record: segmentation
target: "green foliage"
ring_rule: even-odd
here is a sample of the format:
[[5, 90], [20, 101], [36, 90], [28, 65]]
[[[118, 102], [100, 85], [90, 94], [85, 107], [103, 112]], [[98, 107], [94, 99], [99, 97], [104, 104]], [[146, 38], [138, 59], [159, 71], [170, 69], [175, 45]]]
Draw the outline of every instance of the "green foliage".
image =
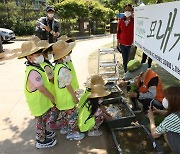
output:
[[54, 5], [56, 10], [57, 10], [58, 15], [63, 18], [66, 19], [81, 18], [87, 18], [89, 13], [88, 9], [83, 0], [76, 1], [74, 0], [67, 0], [65, 1], [64, 1], [60, 3], [58, 3]]
[[39, 12], [35, 11], [32, 5], [32, 1], [26, 0], [22, 0], [21, 2], [21, 6], [17, 6], [15, 2], [9, 2], [5, 4], [1, 3], [0, 4], [0, 9], [2, 13], [0, 15], [0, 27], [12, 29], [15, 33], [17, 35], [29, 35], [33, 34], [35, 27], [35, 23], [36, 19], [40, 17], [39, 15], [42, 14], [42, 10], [41, 8]]

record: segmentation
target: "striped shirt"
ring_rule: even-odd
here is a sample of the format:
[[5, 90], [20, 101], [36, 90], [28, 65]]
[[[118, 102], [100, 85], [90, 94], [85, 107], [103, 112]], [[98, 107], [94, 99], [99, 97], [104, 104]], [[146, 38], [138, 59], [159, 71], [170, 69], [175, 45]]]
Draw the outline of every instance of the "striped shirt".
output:
[[161, 125], [157, 126], [156, 131], [158, 134], [163, 134], [163, 133], [171, 131], [172, 132], [179, 133], [180, 135], [180, 113], [179, 113], [175, 112], [177, 113], [172, 113], [170, 114], [166, 117], [165, 118], [160, 124]]

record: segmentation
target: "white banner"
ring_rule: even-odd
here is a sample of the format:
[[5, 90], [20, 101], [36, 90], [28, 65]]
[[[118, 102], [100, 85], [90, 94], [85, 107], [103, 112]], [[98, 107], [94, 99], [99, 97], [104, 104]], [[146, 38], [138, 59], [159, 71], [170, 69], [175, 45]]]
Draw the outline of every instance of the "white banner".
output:
[[166, 70], [176, 77], [176, 78], [180, 79], [180, 0], [175, 2], [163, 3], [159, 4], [143, 6], [136, 7], [135, 10], [135, 23], [134, 44], [143, 50], [144, 54], [145, 53], [155, 61]]

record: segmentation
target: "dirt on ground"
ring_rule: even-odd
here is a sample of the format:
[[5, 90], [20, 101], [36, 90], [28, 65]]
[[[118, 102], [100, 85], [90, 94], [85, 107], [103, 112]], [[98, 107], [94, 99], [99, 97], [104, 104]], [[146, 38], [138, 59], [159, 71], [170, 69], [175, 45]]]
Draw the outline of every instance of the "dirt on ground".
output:
[[[179, 80], [178, 80], [174, 77], [168, 73], [164, 69], [159, 66], [154, 62], [153, 61], [152, 68], [152, 69], [159, 73], [160, 77], [162, 78], [162, 82], [164, 82], [164, 87], [170, 86], [169, 85], [169, 83], [179, 83]], [[98, 74], [98, 51], [96, 51], [90, 55], [88, 64], [89, 64], [88, 68], [90, 76], [95, 75], [93, 74]], [[157, 142], [162, 148], [165, 154], [170, 154], [171, 152], [167, 144], [164, 140], [164, 138], [162, 135], [160, 138], [156, 140]], [[148, 119], [144, 114], [140, 113], [141, 114], [136, 114], [136, 120], [138, 120], [140, 124], [142, 124], [146, 126], [149, 130], [149, 123]], [[116, 57], [118, 61], [119, 68], [120, 78], [122, 78], [124, 73], [122, 63], [122, 57], [121, 55], [117, 50]], [[117, 152], [117, 148], [115, 151], [115, 144], [113, 144], [113, 139], [112, 135], [108, 135], [107, 138], [107, 140], [109, 140], [111, 146], [108, 148], [112, 151]], [[101, 61], [113, 61], [113, 55], [108, 54], [104, 54], [106, 55], [101, 56]], [[133, 146], [129, 148], [132, 149], [133, 149], [134, 143], [132, 140], [128, 140], [128, 138], [124, 139], [123, 138], [123, 142], [129, 142], [128, 146]], [[135, 58], [141, 60], [141, 52], [137, 52]], [[107, 69], [103, 69], [101, 68], [100, 72], [107, 71]], [[129, 102], [127, 102], [131, 107], [131, 105], [128, 98], [124, 98]], [[126, 88], [122, 89], [125, 93], [126, 92]], [[169, 77], [167, 80], [167, 73]], [[131, 134], [133, 135], [137, 135], [136, 132], [135, 134]], [[109, 131], [108, 129], [105, 131]], [[168, 81], [171, 80], [172, 82]], [[154, 151], [150, 152], [153, 153], [153, 152]]]

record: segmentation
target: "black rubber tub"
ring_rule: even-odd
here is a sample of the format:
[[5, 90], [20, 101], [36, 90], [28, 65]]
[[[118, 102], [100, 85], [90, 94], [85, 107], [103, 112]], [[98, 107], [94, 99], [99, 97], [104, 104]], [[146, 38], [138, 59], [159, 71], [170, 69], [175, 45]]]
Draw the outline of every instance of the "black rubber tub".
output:
[[152, 136], [148, 130], [142, 125], [137, 125], [139, 126], [132, 126], [128, 127], [116, 128], [111, 129], [112, 134], [114, 142], [118, 151], [118, 153], [123, 154], [131, 153], [136, 154], [155, 154], [153, 153], [162, 154], [163, 152], [163, 151], [161, 147]]
[[123, 92], [118, 85], [113, 82], [107, 82], [105, 85], [105, 90], [112, 92], [111, 93], [111, 94], [103, 98], [105, 99], [112, 98], [121, 97]]
[[135, 114], [134, 113], [129, 106], [124, 100], [122, 97], [118, 97], [116, 98], [112, 98], [104, 99], [103, 104], [105, 107], [107, 112], [111, 114], [113, 118], [114, 119], [110, 121], [106, 121], [108, 127], [111, 128], [125, 127], [130, 126], [132, 122], [135, 118]]

